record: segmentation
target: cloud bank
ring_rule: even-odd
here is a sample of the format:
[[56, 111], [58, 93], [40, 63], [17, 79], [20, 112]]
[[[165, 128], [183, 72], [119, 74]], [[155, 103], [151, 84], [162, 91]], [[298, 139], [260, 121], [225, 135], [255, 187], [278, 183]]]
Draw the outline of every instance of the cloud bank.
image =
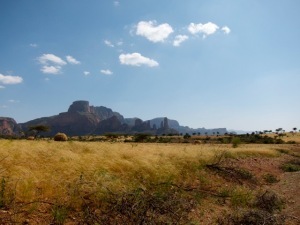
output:
[[[144, 37], [150, 41], [154, 43], [165, 42], [171, 34], [175, 32], [172, 27], [172, 26], [167, 23], [159, 24], [154, 20], [149, 21], [140, 21], [135, 28], [136, 30], [135, 34]], [[197, 36], [201, 34], [203, 38], [205, 38], [210, 35], [216, 34], [219, 30], [228, 35], [231, 31], [228, 26], [224, 26], [221, 28], [216, 24], [212, 22], [205, 23], [190, 23], [187, 27], [187, 33]], [[173, 46], [178, 47], [185, 41], [189, 39], [189, 37], [187, 34], [181, 35], [176, 35], [173, 41]], [[110, 41], [105, 41], [105, 44], [111, 47], [115, 47]]]
[[154, 60], [143, 56], [139, 53], [133, 53], [131, 54], [121, 54], [119, 57], [120, 63], [124, 65], [137, 66], [145, 65], [146, 66], [151, 67], [155, 67], [159, 66], [159, 63]]

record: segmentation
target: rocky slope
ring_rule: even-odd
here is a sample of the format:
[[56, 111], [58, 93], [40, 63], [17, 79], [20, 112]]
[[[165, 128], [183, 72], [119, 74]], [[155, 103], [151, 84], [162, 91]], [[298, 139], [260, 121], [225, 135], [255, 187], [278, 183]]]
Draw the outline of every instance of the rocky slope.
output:
[[13, 118], [5, 117], [0, 117], [0, 135], [3, 136], [9, 135], [13, 135], [19, 132], [19, 127], [15, 120]]

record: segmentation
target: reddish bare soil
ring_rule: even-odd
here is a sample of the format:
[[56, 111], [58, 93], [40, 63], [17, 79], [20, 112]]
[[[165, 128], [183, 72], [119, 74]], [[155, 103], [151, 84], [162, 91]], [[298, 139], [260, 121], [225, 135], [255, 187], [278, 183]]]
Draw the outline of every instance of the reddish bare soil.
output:
[[[300, 162], [300, 144], [291, 147], [287, 153], [282, 153], [280, 157], [270, 158], [249, 158], [234, 160], [232, 160], [228, 163], [235, 167], [242, 168], [246, 170], [251, 172], [254, 176], [257, 182], [254, 188], [256, 189], [260, 188], [263, 190], [270, 190], [275, 192], [278, 196], [284, 200], [284, 208], [281, 213], [285, 218], [285, 224], [289, 225], [300, 224], [300, 171], [296, 172], [286, 172], [281, 168], [284, 164], [294, 160]], [[278, 180], [273, 183], [267, 182], [265, 178], [268, 175], [272, 175]]]

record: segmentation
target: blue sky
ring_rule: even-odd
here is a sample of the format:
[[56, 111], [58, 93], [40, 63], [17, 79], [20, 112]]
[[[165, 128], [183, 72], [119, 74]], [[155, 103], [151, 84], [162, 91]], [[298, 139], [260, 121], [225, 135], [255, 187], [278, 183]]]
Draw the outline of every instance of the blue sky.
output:
[[225, 127], [230, 129], [249, 130], [258, 130], [282, 128], [290, 130], [294, 127], [300, 128], [300, 17], [300, 1], [296, 0], [200, 0], [172, 0], [168, 1], [148, 0], [88, 0], [0, 0], [0, 116], [12, 117], [18, 122], [25, 122], [35, 118], [54, 115], [66, 111], [71, 103], [76, 100], [88, 100], [91, 105], [109, 107], [127, 117], [138, 117], [144, 120], [162, 116], [178, 120], [181, 124], [195, 128], [199, 127], [212, 128]]

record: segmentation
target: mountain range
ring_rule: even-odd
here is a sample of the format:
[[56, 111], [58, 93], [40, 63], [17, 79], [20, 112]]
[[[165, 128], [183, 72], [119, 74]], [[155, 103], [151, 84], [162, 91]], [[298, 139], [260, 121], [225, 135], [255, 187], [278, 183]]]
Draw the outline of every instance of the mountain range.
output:
[[201, 128], [194, 129], [187, 126], [181, 126], [178, 121], [162, 117], [144, 121], [139, 118], [124, 118], [124, 116], [117, 112], [115, 112], [111, 109], [103, 106], [90, 106], [89, 102], [81, 100], [79, 101], [74, 101], [69, 107], [67, 112], [63, 112], [53, 116], [39, 118], [23, 123], [18, 123], [12, 118], [4, 117], [0, 117], [0, 135], [13, 135], [22, 132], [26, 133], [31, 126], [44, 125], [50, 127], [50, 131], [43, 134], [46, 136], [52, 136], [59, 132], [65, 133], [69, 136], [94, 135], [99, 135], [107, 133], [122, 133], [126, 134], [147, 133], [155, 135], [188, 133], [193, 134], [209, 135], [214, 134], [222, 134], [227, 133], [226, 128], [207, 129]]

